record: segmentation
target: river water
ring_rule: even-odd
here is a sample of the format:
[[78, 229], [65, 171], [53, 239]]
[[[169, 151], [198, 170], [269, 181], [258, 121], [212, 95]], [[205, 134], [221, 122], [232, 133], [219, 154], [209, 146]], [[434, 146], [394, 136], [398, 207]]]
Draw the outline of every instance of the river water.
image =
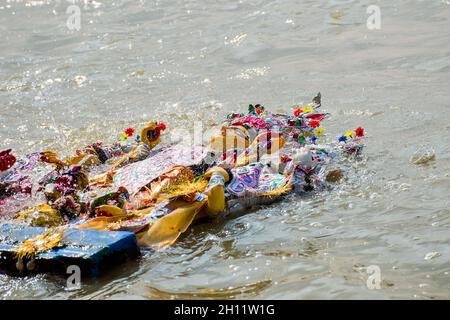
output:
[[[52, 298], [107, 299], [233, 298], [292, 299], [450, 299], [450, 144], [450, 2], [445, 0], [360, 1], [348, 0], [320, 1], [229, 0], [211, 1], [102, 1], [0, 0], [0, 149], [13, 148], [18, 155], [46, 149], [68, 152], [98, 139], [110, 142], [124, 127], [139, 125], [150, 119], [164, 120], [170, 128], [189, 128], [197, 119], [207, 128], [216, 124], [230, 111], [243, 112], [249, 103], [260, 103], [272, 110], [292, 112], [291, 105], [311, 98], [320, 90], [324, 110], [334, 115], [325, 125], [331, 138], [349, 128], [363, 126], [368, 134], [364, 160], [353, 162], [344, 182], [334, 189], [305, 198], [293, 197], [246, 215], [195, 226], [174, 246], [160, 253], [147, 253], [138, 261], [115, 268], [103, 278], [84, 281], [81, 291], [65, 291], [65, 279], [44, 275], [22, 278], [0, 275], [0, 297], [8, 299]], [[423, 164], [414, 164], [409, 160], [419, 148], [434, 150], [436, 160]], [[371, 4], [380, 8], [380, 29], [368, 28], [367, 21], [372, 15], [366, 11]], [[73, 4], [80, 9], [80, 30], [74, 29], [66, 10]], [[380, 271], [381, 284], [379, 290], [371, 285], [369, 270]]]

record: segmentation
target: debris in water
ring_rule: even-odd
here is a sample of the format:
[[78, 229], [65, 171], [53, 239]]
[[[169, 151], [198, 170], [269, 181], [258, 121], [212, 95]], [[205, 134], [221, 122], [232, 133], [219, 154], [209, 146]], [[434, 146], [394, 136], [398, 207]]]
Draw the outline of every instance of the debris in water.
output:
[[74, 80], [77, 85], [80, 86], [87, 80], [87, 77], [83, 75], [78, 75], [74, 77]]
[[[364, 147], [365, 130], [361, 127], [350, 130], [329, 142], [323, 137], [327, 134], [322, 124], [329, 114], [315, 111], [322, 105], [320, 92], [311, 103], [292, 106], [290, 114], [272, 113], [260, 104], [250, 104], [247, 113], [230, 113], [205, 145], [193, 146], [178, 144], [157, 146], [164, 137], [165, 123], [151, 120], [140, 130], [130, 127], [120, 131], [120, 139], [109, 146], [98, 140], [73, 154], [62, 159], [53, 151], [38, 152], [16, 159], [8, 149], [0, 153], [0, 212], [15, 214], [15, 223], [28, 224], [27, 229], [34, 234], [10, 244], [2, 240], [0, 245], [9, 245], [7, 249], [16, 254], [6, 260], [10, 264], [20, 259], [17, 270], [44, 270], [38, 266], [42, 257], [54, 261], [56, 256], [70, 258], [73, 250], [66, 242], [66, 235], [82, 236], [81, 230], [102, 231], [105, 239], [118, 238], [116, 231], [128, 231], [126, 238], [134, 244], [127, 251], [136, 249], [138, 245], [159, 251], [173, 244], [194, 222], [271, 203], [290, 193], [303, 195], [314, 190], [322, 190], [343, 179], [343, 171], [338, 160], [349, 155], [358, 156]], [[314, 222], [309, 225], [315, 228], [326, 228], [322, 223]], [[95, 238], [82, 244], [96, 246]], [[15, 209], [6, 211], [6, 205], [15, 205]], [[32, 204], [24, 203], [21, 198], [31, 199]], [[0, 228], [11, 230], [10, 226], [0, 224]], [[83, 77], [78, 79], [80, 84], [87, 80]], [[32, 176], [33, 172], [39, 172], [39, 177]], [[0, 247], [0, 253], [5, 252], [5, 247]], [[46, 266], [46, 271], [56, 271]], [[55, 228], [44, 229], [36, 226]]]
[[436, 159], [434, 149], [430, 148], [426, 148], [422, 146], [422, 147], [418, 149], [410, 159], [410, 162], [413, 164], [420, 165], [424, 165]]
[[441, 253], [439, 252], [430, 252], [425, 255], [424, 260], [431, 260], [440, 256], [441, 256]]

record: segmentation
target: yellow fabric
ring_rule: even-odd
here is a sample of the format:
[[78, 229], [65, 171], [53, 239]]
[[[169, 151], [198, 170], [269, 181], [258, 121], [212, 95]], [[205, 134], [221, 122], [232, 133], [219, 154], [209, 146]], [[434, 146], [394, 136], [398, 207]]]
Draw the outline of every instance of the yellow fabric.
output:
[[167, 187], [159, 194], [158, 201], [159, 202], [169, 199], [179, 197], [187, 198], [189, 199], [196, 196], [194, 195], [198, 192], [203, 192], [207, 186], [208, 182], [203, 179], [199, 179], [194, 181], [187, 181], [182, 183]]
[[125, 213], [124, 210], [116, 206], [112, 205], [100, 205], [102, 206], [98, 206], [95, 210], [96, 215], [107, 216], [121, 216]]
[[245, 149], [249, 147], [249, 138], [245, 136], [240, 135], [231, 130], [226, 130], [226, 134], [220, 133], [213, 135], [210, 140], [210, 147], [213, 151], [220, 152], [224, 152], [227, 150], [236, 148], [239, 149]]
[[179, 199], [170, 204], [176, 209], [150, 226], [149, 230], [138, 234], [138, 237], [140, 245], [150, 247], [156, 250], [161, 250], [174, 243], [178, 238], [192, 223], [198, 213], [206, 203], [206, 198], [201, 201], [187, 202]]
[[30, 221], [31, 226], [48, 227], [52, 227], [59, 226], [66, 223], [59, 212], [51, 207], [47, 204], [41, 204], [36, 206], [20, 212], [17, 215], [17, 219], [20, 220]]
[[113, 184], [113, 178], [116, 172], [117, 171], [113, 170], [108, 172], [94, 176], [90, 179], [89, 187], [98, 187], [102, 188], [110, 186]]
[[88, 166], [101, 163], [98, 157], [97, 157], [92, 154], [86, 153], [81, 153], [81, 154], [71, 157], [65, 158], [65, 162], [71, 165], [77, 165]]
[[197, 188], [202, 188], [201, 184], [197, 184], [192, 181], [195, 177], [193, 172], [190, 168], [183, 166], [179, 165], [172, 168], [172, 169], [158, 177], [159, 178], [151, 183], [151, 199], [157, 199], [161, 194], [161, 198], [166, 199], [199, 191]]
[[56, 247], [59, 246], [63, 238], [66, 228], [60, 227], [61, 228], [53, 229], [49, 230], [44, 233], [32, 238], [25, 241], [18, 246], [15, 251], [15, 254], [18, 259], [22, 259], [24, 257], [32, 257], [41, 252], [44, 252]]
[[[218, 184], [209, 189], [207, 188], [208, 191], [206, 193], [208, 197], [206, 209], [208, 216], [214, 217], [221, 212], [225, 211], [226, 208], [225, 193], [224, 185]], [[205, 178], [210, 178], [214, 174], [219, 174], [223, 177], [225, 182], [229, 181], [229, 176], [226, 170], [220, 167], [213, 167], [205, 173]]]
[[63, 167], [67, 166], [67, 163], [58, 159], [57, 155], [55, 152], [51, 151], [45, 151], [40, 153], [42, 161], [47, 163], [54, 164], [59, 167]]
[[207, 196], [208, 196], [206, 212], [207, 212], [208, 216], [214, 217], [215, 216], [221, 212], [225, 211], [226, 207], [224, 186], [222, 185], [217, 185], [206, 192]]
[[80, 224], [75, 227], [78, 229], [90, 229], [103, 231], [110, 230], [112, 224], [123, 220], [129, 217], [125, 213], [120, 216], [119, 215], [108, 217], [104, 216], [100, 217], [96, 217], [91, 219], [84, 223]]

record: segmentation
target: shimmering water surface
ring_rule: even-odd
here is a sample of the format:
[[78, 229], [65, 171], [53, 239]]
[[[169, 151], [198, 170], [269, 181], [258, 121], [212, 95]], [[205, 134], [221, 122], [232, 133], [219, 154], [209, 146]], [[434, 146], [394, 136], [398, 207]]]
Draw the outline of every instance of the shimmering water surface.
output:
[[[224, 0], [216, 1], [75, 1], [81, 10], [81, 30], [69, 30], [66, 24], [69, 1], [0, 0], [0, 149], [13, 148], [17, 154], [46, 149], [68, 152], [95, 140], [112, 141], [122, 129], [155, 118], [167, 122], [169, 128], [190, 127], [195, 120], [202, 120], [206, 128], [215, 124], [231, 111], [244, 111], [249, 103], [261, 103], [273, 110], [289, 112], [292, 104], [310, 99], [316, 92], [322, 91], [324, 109], [334, 115], [326, 124], [329, 137], [360, 125], [366, 129], [368, 137], [364, 160], [350, 164], [346, 181], [332, 191], [319, 193], [307, 198], [293, 197], [243, 216], [195, 226], [172, 248], [160, 253], [147, 253], [138, 261], [114, 269], [104, 277], [83, 282], [81, 291], [64, 290], [65, 280], [47, 275], [16, 279], [0, 274], [0, 294], [1, 298], [162, 299], [177, 298], [350, 299], [373, 298], [441, 299], [450, 297], [450, 168], [449, 145], [450, 123], [450, 2], [443, 0], [409, 1], [363, 1], [345, 0], [323, 1]], [[410, 164], [410, 157], [422, 146], [435, 150], [436, 160], [424, 165]], [[381, 8], [381, 30], [368, 30], [366, 7], [375, 3]], [[380, 267], [382, 279], [381, 290], [369, 290], [366, 284], [368, 266]]]

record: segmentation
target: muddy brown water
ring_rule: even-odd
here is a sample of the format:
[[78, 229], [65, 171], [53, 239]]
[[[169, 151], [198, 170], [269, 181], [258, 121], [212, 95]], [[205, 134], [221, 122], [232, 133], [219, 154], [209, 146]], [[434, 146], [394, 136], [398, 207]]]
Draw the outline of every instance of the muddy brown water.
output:
[[[449, 197], [450, 185], [449, 137], [450, 133], [450, 3], [444, 0], [412, 1], [359, 1], [349, 0], [319, 1], [74, 1], [80, 9], [80, 30], [69, 30], [67, 25], [69, 1], [0, 1], [0, 149], [13, 148], [17, 154], [46, 149], [68, 152], [95, 140], [111, 141], [124, 128], [141, 124], [150, 119], [164, 120], [170, 128], [191, 128], [194, 121], [201, 120], [205, 128], [215, 125], [230, 111], [244, 112], [248, 103], [260, 103], [272, 110], [291, 112], [290, 105], [308, 100], [318, 91], [322, 93], [324, 110], [334, 115], [325, 125], [330, 138], [349, 128], [363, 126], [368, 134], [364, 160], [350, 163], [345, 181], [334, 189], [304, 197], [293, 197], [245, 215], [195, 226], [175, 245], [161, 253], [147, 253], [138, 261], [114, 268], [106, 277], [84, 281], [81, 290], [65, 291], [65, 280], [47, 275], [19, 278], [0, 275], [0, 296], [5, 299], [56, 298], [101, 299], [237, 298], [288, 299], [399, 299], [450, 299]], [[436, 160], [423, 164], [412, 164], [409, 159], [421, 146], [434, 150]], [[381, 16], [380, 30], [369, 30], [367, 6], [379, 5]], [[381, 273], [381, 288], [372, 290], [367, 285], [369, 266], [377, 266]]]

